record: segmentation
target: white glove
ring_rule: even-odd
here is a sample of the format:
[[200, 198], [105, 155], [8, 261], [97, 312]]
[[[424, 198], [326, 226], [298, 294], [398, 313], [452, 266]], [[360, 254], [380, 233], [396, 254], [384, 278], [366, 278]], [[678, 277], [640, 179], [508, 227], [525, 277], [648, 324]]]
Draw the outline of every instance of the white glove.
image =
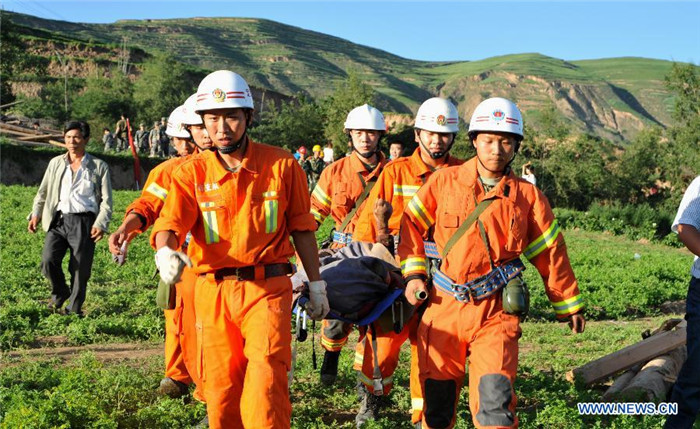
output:
[[177, 283], [180, 279], [183, 270], [185, 265], [192, 267], [191, 261], [187, 255], [181, 252], [173, 250], [167, 246], [164, 246], [157, 250], [155, 257], [156, 266], [158, 267], [160, 276], [164, 283], [171, 285]]
[[314, 320], [321, 320], [326, 316], [330, 309], [326, 293], [326, 282], [323, 280], [309, 282], [309, 301], [306, 305], [307, 314]]

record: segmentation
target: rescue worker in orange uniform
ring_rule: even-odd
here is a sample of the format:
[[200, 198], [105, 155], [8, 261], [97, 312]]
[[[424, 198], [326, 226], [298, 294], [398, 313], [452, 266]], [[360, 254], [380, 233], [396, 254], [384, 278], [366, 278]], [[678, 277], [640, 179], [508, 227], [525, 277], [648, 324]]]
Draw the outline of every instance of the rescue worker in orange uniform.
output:
[[[414, 137], [418, 146], [410, 157], [399, 158], [389, 163], [380, 175], [357, 222], [353, 236], [354, 241], [377, 242], [380, 236], [392, 236], [392, 242], [397, 241], [401, 220], [405, 207], [416, 192], [436, 170], [449, 166], [461, 165], [463, 161], [448, 155], [459, 129], [458, 125], [459, 119], [456, 107], [449, 100], [435, 97], [423, 102], [416, 115]], [[418, 370], [416, 342], [416, 331], [419, 314], [415, 312], [402, 331], [398, 334], [393, 331], [383, 332], [377, 327], [376, 336], [377, 355], [383, 388], [375, 393], [373, 382], [375, 372], [372, 346], [374, 345], [372, 332], [368, 329], [364, 342], [359, 342], [356, 350], [355, 369], [360, 370], [359, 377], [364, 386], [362, 404], [356, 419], [358, 427], [367, 419], [376, 419], [382, 402], [378, 399], [377, 394], [384, 395], [388, 394], [392, 386], [394, 372], [397, 366], [401, 347], [407, 338], [411, 340], [411, 372], [410, 383], [413, 423], [420, 422], [423, 399], [418, 378]], [[389, 203], [393, 209], [388, 224], [388, 231], [378, 231], [373, 209], [379, 200]], [[432, 240], [427, 230], [422, 238], [428, 241]]]
[[[381, 112], [372, 106], [366, 104], [350, 110], [344, 124], [345, 131], [353, 148], [353, 152], [348, 156], [333, 163], [324, 169], [311, 195], [311, 212], [320, 226], [329, 214], [335, 222], [331, 248], [340, 248], [352, 241], [352, 235], [357, 218], [365, 204], [365, 200], [387, 162], [386, 158], [379, 149], [379, 143], [386, 130], [385, 120]], [[330, 385], [334, 383], [337, 377], [337, 369], [340, 353], [353, 326], [336, 320], [323, 320], [322, 327], [321, 343], [326, 351], [321, 368], [321, 380], [323, 384]]]
[[[465, 373], [465, 360], [469, 358], [469, 402], [474, 426], [496, 428], [518, 427], [515, 413], [516, 399], [513, 388], [518, 362], [518, 340], [521, 334], [519, 314], [526, 314], [528, 298], [519, 274], [525, 268], [519, 258], [522, 254], [534, 265], [543, 279], [547, 295], [559, 319], [569, 319], [574, 333], [584, 332], [585, 322], [582, 301], [560, 229], [546, 198], [538, 188], [513, 174], [509, 168], [523, 138], [522, 114], [510, 100], [492, 97], [475, 108], [468, 133], [477, 155], [462, 165], [441, 170], [433, 174], [409, 202], [401, 223], [401, 238], [398, 249], [403, 273], [407, 284], [405, 296], [414, 305], [427, 294], [427, 307], [418, 325], [418, 356], [424, 403], [422, 427], [447, 428], [454, 426], [459, 393]], [[428, 291], [426, 284], [427, 269], [424, 233], [432, 228], [442, 263], [432, 276], [432, 288]], [[465, 233], [455, 234], [463, 222]]]
[[[165, 284], [173, 284], [179, 280], [184, 266], [190, 266], [197, 277], [194, 296], [198, 345], [197, 369], [201, 375], [210, 428], [290, 428], [291, 412], [287, 376], [291, 363], [291, 307], [292, 295], [290, 258], [297, 252], [309, 278], [309, 303], [306, 308], [308, 314], [318, 321], [328, 312], [325, 283], [320, 279], [318, 253], [314, 232], [316, 224], [311, 214], [305, 175], [290, 153], [279, 148], [253, 142], [246, 135], [252, 121], [254, 105], [250, 89], [242, 77], [230, 71], [220, 70], [207, 75], [198, 86], [196, 107], [217, 150], [190, 158], [177, 168], [163, 210], [153, 228], [151, 243], [156, 249], [156, 265]], [[179, 251], [189, 230], [191, 234], [187, 255]]]
[[[141, 195], [127, 207], [124, 221], [108, 240], [110, 251], [118, 262], [124, 263], [128, 244], [134, 237], [148, 229], [159, 216], [169, 189], [173, 171], [192, 153], [196, 153], [198, 148], [205, 150], [212, 149], [212, 143], [202, 125], [201, 117], [194, 112], [195, 95], [171, 113], [166, 130], [180, 156], [168, 160], [158, 165], [150, 172]], [[160, 393], [173, 397], [178, 397], [187, 393], [189, 384], [193, 383], [198, 386], [194, 393], [195, 399], [204, 400], [196, 370], [196, 338], [193, 295], [195, 276], [186, 269], [182, 280], [176, 286], [175, 308], [171, 310], [164, 310], [165, 320], [165, 374], [158, 388]]]

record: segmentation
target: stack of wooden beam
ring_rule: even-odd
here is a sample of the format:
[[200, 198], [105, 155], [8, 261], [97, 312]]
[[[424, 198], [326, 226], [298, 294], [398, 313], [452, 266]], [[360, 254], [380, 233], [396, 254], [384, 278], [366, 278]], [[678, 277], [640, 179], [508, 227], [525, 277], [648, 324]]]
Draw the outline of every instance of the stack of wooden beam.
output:
[[588, 386], [606, 381], [610, 377], [619, 374], [603, 395], [603, 401], [634, 402], [657, 402], [665, 401], [669, 390], [676, 378], [687, 356], [686, 345], [686, 320], [672, 319], [664, 322], [661, 327], [651, 333], [645, 332], [641, 341], [588, 363], [567, 373], [567, 380]]
[[43, 128], [36, 129], [23, 125], [17, 120], [10, 119], [6, 121], [0, 121], [0, 134], [6, 137], [12, 143], [33, 146], [47, 146], [54, 145], [64, 147], [66, 146], [61, 142], [63, 135], [61, 131]]

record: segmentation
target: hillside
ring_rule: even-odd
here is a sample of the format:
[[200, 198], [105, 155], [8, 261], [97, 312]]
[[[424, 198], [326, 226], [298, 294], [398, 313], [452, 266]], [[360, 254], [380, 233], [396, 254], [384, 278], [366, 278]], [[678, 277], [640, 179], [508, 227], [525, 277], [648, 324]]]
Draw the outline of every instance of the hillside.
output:
[[89, 54], [90, 51], [112, 51], [111, 60], [116, 60], [119, 45], [125, 40], [131, 52], [130, 60], [137, 64], [144, 55], [167, 51], [185, 63], [203, 70], [226, 68], [239, 72], [255, 87], [287, 95], [301, 92], [317, 99], [329, 94], [338, 80], [343, 79], [351, 69], [380, 93], [379, 107], [386, 112], [413, 113], [422, 101], [435, 95], [451, 97], [456, 103], [465, 122], [479, 101], [488, 96], [505, 96], [516, 100], [524, 110], [526, 120], [537, 127], [537, 113], [554, 106], [571, 128], [616, 140], [628, 140], [644, 127], [651, 125], [670, 126], [671, 96], [663, 85], [663, 78], [671, 68], [672, 62], [639, 58], [620, 58], [570, 62], [533, 53], [503, 56], [468, 62], [426, 62], [407, 59], [377, 49], [355, 44], [343, 39], [267, 20], [240, 18], [203, 18], [160, 20], [124, 20], [109, 24], [81, 24], [42, 19], [26, 15], [5, 12], [21, 27], [22, 38], [30, 43], [33, 55], [45, 56], [49, 62], [48, 69], [53, 76], [61, 76], [53, 51], [58, 48], [71, 61], [80, 62], [83, 70], [90, 70], [89, 58], [99, 58], [103, 67], [110, 55]]

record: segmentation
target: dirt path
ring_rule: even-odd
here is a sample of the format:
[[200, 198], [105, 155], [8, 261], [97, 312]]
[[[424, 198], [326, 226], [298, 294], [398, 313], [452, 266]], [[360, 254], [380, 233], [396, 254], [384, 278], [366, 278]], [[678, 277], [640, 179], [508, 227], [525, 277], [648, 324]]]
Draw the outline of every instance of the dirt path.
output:
[[40, 360], [59, 357], [62, 361], [67, 362], [75, 359], [84, 352], [89, 351], [93, 352], [98, 360], [104, 362], [109, 362], [131, 360], [139, 360], [163, 354], [163, 346], [158, 344], [138, 343], [126, 343], [94, 344], [82, 346], [60, 346], [65, 342], [65, 338], [61, 337], [45, 337], [38, 341], [35, 348], [23, 350], [14, 351], [3, 353], [4, 358], [9, 358], [10, 363], [22, 361]]

